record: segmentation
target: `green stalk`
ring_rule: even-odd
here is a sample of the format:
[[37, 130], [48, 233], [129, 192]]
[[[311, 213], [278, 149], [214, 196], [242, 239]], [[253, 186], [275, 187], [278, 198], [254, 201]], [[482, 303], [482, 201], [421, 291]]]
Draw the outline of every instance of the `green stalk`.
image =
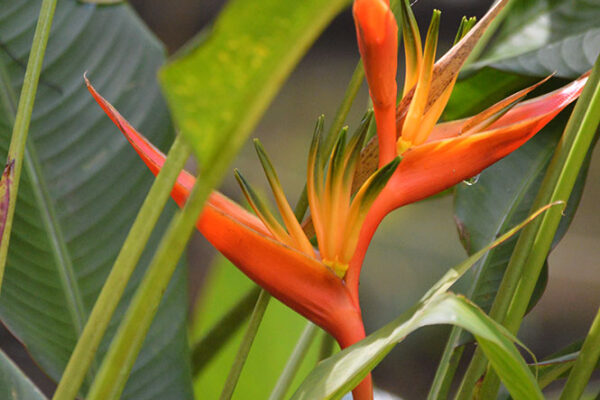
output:
[[600, 354], [600, 309], [599, 309], [588, 333], [576, 362], [568, 377], [565, 387], [561, 395], [560, 400], [575, 400], [581, 397], [588, 382], [597, 364]]
[[449, 390], [464, 350], [464, 346], [457, 346], [458, 341], [460, 338], [463, 331], [459, 326], [453, 326], [441, 359], [428, 395], [428, 400], [443, 399], [447, 399]]
[[[261, 290], [260, 294], [251, 317], [251, 319], [237, 353], [232, 367], [229, 373], [219, 400], [229, 400], [232, 396], [242, 371], [244, 365], [249, 353], [252, 344], [254, 340], [271, 296], [265, 290]], [[299, 223], [305, 215], [308, 204], [307, 199], [306, 184], [301, 195], [293, 212]], [[287, 368], [291, 360], [289, 360], [282, 376], [286, 374]], [[292, 378], [296, 371], [293, 371]], [[308, 325], [313, 325], [309, 321]], [[279, 380], [275, 390], [279, 384]]]
[[[550, 248], [562, 215], [560, 210], [550, 210], [545, 215], [525, 228], [518, 240], [490, 313], [491, 318], [504, 324], [511, 333], [516, 334], [524, 316], [541, 270]], [[567, 201], [573, 188], [582, 165], [593, 141], [600, 119], [600, 57], [596, 63], [586, 86], [568, 122], [563, 137], [558, 145], [532, 209], [559, 200]], [[482, 353], [477, 350], [468, 369], [460, 389], [458, 399], [468, 399], [474, 385], [485, 371], [487, 363]], [[499, 382], [494, 373], [486, 374], [482, 394], [489, 395], [496, 392]]]
[[219, 398], [221, 400], [229, 400], [232, 396], [240, 376], [250, 350], [252, 344], [256, 336], [259, 327], [267, 307], [272, 296], [267, 291], [262, 290], [256, 303], [255, 307], [251, 316], [249, 324], [239, 348], [233, 365], [230, 370], [222, 392]]
[[308, 321], [292, 353], [269, 398], [269, 400], [283, 400], [292, 383], [294, 378], [298, 371], [314, 340], [319, 332], [319, 327]]
[[322, 336], [319, 352], [318, 362], [330, 357], [336, 351], [335, 347], [336, 343], [334, 338], [330, 334], [326, 333]]
[[[454, 326], [452, 330], [443, 354], [428, 396], [428, 400], [447, 398], [450, 385], [454, 377], [459, 362], [462, 356], [463, 350], [456, 347], [456, 343], [460, 337], [462, 332], [462, 328]], [[514, 1], [509, 1], [489, 25], [482, 35], [465, 62], [463, 68], [476, 61], [484, 50], [493, 36], [509, 13]]]
[[235, 151], [230, 151], [226, 155], [221, 154], [205, 164], [212, 167], [203, 169], [183, 209], [175, 214], [159, 245], [158, 249], [139, 286], [121, 323], [87, 396], [87, 400], [107, 400], [116, 399], [120, 396], [157, 310], [159, 304], [180, 258], [194, 229], [196, 221], [213, 187], [219, 182]]
[[[355, 68], [345, 92], [342, 102], [337, 111], [324, 142], [324, 154], [330, 154], [337, 137], [338, 132], [341, 130], [359, 90], [362, 85], [365, 75], [362, 60], [360, 60]], [[308, 202], [306, 188], [306, 184], [295, 208], [295, 216], [301, 221], [305, 214], [308, 208]]]
[[43, 0], [33, 39], [18, 105], [7, 157], [7, 164], [14, 161], [12, 181], [9, 196], [9, 202], [3, 236], [0, 240], [0, 288], [3, 279], [12, 226], [25, 150], [25, 146], [29, 130], [33, 108], [40, 76], [57, 0]]
[[94, 359], [99, 345], [118, 305], [128, 282], [137, 264], [147, 242], [168, 199], [172, 188], [178, 176], [191, 152], [190, 147], [178, 134], [168, 154], [164, 165], [152, 186], [134, 222], [106, 281], [93, 308], [83, 331], [72, 354], [54, 395], [53, 400], [69, 400], [75, 398], [80, 388], [85, 375]]
[[197, 375], [232, 337], [245, 322], [250, 315], [258, 299], [261, 289], [257, 285], [248, 291], [203, 337], [193, 345], [191, 358], [192, 360], [192, 371], [193, 377]]

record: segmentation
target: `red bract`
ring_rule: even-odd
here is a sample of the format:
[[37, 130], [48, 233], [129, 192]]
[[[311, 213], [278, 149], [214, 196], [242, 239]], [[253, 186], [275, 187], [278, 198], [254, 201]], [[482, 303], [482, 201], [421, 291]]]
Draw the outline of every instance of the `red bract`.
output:
[[[364, 338], [365, 334], [358, 299], [358, 292], [352, 292], [338, 275], [314, 253], [310, 255], [275, 238], [267, 225], [234, 202], [218, 192], [213, 192], [196, 224], [199, 231], [226, 257], [249, 277], [281, 301], [326, 330], [336, 339], [343, 349]], [[86, 81], [89, 90], [100, 105], [122, 132], [152, 172], [157, 175], [164, 163], [166, 157], [139, 133]], [[183, 207], [196, 179], [185, 171], [180, 174], [171, 194], [179, 205]], [[371, 378], [367, 377], [353, 392], [357, 399], [372, 399], [372, 389]]]

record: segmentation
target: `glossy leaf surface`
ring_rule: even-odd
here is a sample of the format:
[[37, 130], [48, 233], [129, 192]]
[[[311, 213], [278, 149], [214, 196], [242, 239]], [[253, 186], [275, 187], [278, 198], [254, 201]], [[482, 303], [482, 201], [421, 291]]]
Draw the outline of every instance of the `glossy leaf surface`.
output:
[[320, 398], [324, 399], [339, 398], [352, 387], [388, 353], [394, 346], [408, 335], [420, 327], [438, 324], [455, 324], [467, 329], [477, 336], [479, 344], [491, 360], [498, 373], [502, 376], [507, 387], [516, 398], [539, 399], [544, 398], [537, 387], [535, 379], [511, 341], [505, 335], [505, 331], [482, 312], [465, 299], [450, 293], [446, 293], [434, 297], [417, 305], [396, 320], [387, 325], [357, 344], [335, 355], [317, 366], [294, 395], [293, 400]]
[[536, 76], [546, 76], [555, 72], [561, 77], [574, 78], [591, 69], [600, 51], [600, 28], [597, 21], [600, 17], [598, 2], [593, 0], [573, 0], [569, 1], [551, 0], [515, 0], [510, 14], [500, 31], [497, 39], [488, 53], [484, 54], [484, 60], [473, 67], [488, 65], [505, 71]]
[[[470, 183], [457, 185], [455, 193], [455, 216], [460, 237], [467, 252], [471, 254], [484, 246], [500, 234], [511, 227], [529, 213], [546, 168], [559, 140], [566, 121], [568, 109], [527, 143], [504, 159], [486, 169]], [[453, 118], [465, 116], [459, 110], [460, 106], [476, 111], [485, 104], [480, 104], [484, 97], [493, 98], [504, 94], [505, 89], [496, 82], [505, 82], [508, 86], [517, 88], [530, 82], [528, 77], [485, 68], [475, 74], [458, 83], [446, 114]], [[492, 250], [480, 261], [476, 271], [476, 283], [469, 293], [470, 298], [487, 312], [493, 301], [516, 242], [514, 238]], [[555, 245], [561, 239], [573, 218], [581, 197], [589, 163], [588, 157], [569, 202], [555, 240]], [[547, 276], [547, 267], [537, 285], [535, 298], [531, 301], [530, 306], [534, 305], [543, 293]], [[478, 88], [478, 96], [473, 96], [474, 88]]]
[[[39, 365], [55, 380], [59, 378], [90, 310], [152, 180], [136, 155], [86, 91], [82, 76], [85, 71], [93, 82], [157, 145], [163, 147], [172, 140], [169, 118], [156, 83], [156, 72], [164, 58], [162, 47], [149, 33], [129, 7], [124, 5], [101, 7], [69, 0], [59, 2], [43, 68], [31, 126], [0, 307], [1, 320], [23, 342]], [[123, 398], [150, 399], [164, 398], [167, 393], [185, 398], [191, 395], [191, 383], [187, 358], [185, 272], [181, 267], [169, 290], [124, 394]], [[14, 93], [19, 93], [24, 71], [22, 62], [27, 56], [39, 8], [38, 1], [4, 1], [0, 9], [0, 37], [4, 45], [0, 60], [4, 71], [0, 85], [3, 100], [0, 121], [0, 147], [5, 155], [14, 111]], [[99, 351], [103, 353], [114, 330], [116, 318]], [[149, 262], [150, 251], [143, 256], [140, 266]], [[126, 305], [124, 301], [116, 313], [119, 318]], [[133, 280], [137, 281], [142, 271], [140, 267]], [[148, 247], [155, 248], [156, 236]], [[127, 291], [129, 297], [133, 283]]]
[[416, 329], [427, 325], [444, 324], [454, 324], [470, 331], [475, 335], [481, 347], [510, 392], [518, 398], [543, 398], [534, 377], [509, 338], [516, 341], [506, 330], [488, 317], [484, 312], [462, 297], [446, 291], [489, 250], [503, 243], [530, 222], [550, 207], [557, 207], [560, 203], [555, 203], [539, 210], [491, 243], [448, 271], [437, 283], [433, 285], [420, 301], [396, 319], [358, 343], [344, 350], [318, 365], [307, 378], [293, 396], [293, 400], [319, 398], [339, 398], [353, 387], [390, 352], [395, 345]]

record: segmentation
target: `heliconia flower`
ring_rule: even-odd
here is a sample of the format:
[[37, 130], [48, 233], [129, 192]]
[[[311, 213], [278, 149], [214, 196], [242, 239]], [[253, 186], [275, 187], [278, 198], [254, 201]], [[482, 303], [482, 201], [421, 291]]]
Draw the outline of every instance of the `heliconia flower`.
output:
[[[219, 251], [248, 276], [278, 299], [326, 330], [345, 348], [365, 337], [358, 295], [359, 274], [368, 245], [380, 221], [394, 209], [430, 196], [474, 175], [519, 147], [580, 94], [587, 78], [583, 77], [559, 90], [528, 101], [519, 101], [538, 85], [532, 86], [513, 95], [471, 118], [438, 124], [461, 67], [478, 37], [507, 0], [500, 0], [476, 26], [473, 19], [463, 19], [453, 48], [434, 65], [440, 15], [439, 11], [435, 12], [423, 47], [415, 19], [407, 0], [400, 0], [404, 46], [407, 63], [402, 99], [397, 106], [396, 65], [398, 46], [398, 28], [388, 0], [355, 0], [353, 9], [359, 47], [373, 103], [379, 150], [363, 146], [372, 115], [368, 114], [355, 134], [347, 141], [347, 129], [342, 130], [331, 154], [324, 154], [321, 144], [323, 118], [317, 122], [307, 164], [307, 193], [314, 232], [297, 221], [281, 187], [277, 174], [260, 142], [255, 141], [255, 147], [273, 193], [282, 222], [277, 219], [239, 172], [234, 173], [256, 217], [218, 192], [211, 194], [196, 227]], [[158, 174], [166, 157], [140, 134], [87, 82], [88, 88], [96, 100], [122, 132], [152, 172]], [[180, 206], [184, 204], [195, 182], [190, 174], [182, 171], [172, 191], [172, 196]], [[356, 400], [372, 399], [372, 383], [369, 375], [353, 392]], [[312, 246], [313, 232], [316, 237], [317, 249]]]
[[[340, 136], [330, 157], [328, 170], [325, 178], [321, 167], [324, 163], [320, 141], [323, 125], [323, 117], [317, 123], [308, 161], [308, 190], [310, 207], [316, 227], [319, 252], [314, 249], [287, 202], [276, 173], [260, 142], [255, 141], [256, 149], [272, 189], [284, 226], [279, 223], [238, 171], [234, 172], [249, 203], [256, 213], [258, 218], [218, 192], [211, 193], [196, 226], [209, 242], [250, 278], [284, 303], [329, 332], [344, 349], [365, 337], [357, 290], [351, 290], [345, 283], [344, 278], [357, 245], [361, 226], [371, 206], [400, 162], [398, 157], [371, 176], [353, 196], [350, 190], [351, 182], [372, 116], [369, 112], [354, 136], [346, 144], [345, 133]], [[110, 103], [100, 96], [86, 79], [88, 89], [102, 108], [118, 127], [152, 172], [156, 175], [165, 163], [165, 156], [127, 122]], [[184, 170], [179, 176], [171, 194], [179, 205], [183, 207], [196, 179]], [[356, 399], [367, 400], [372, 398], [372, 384], [370, 375], [352, 391]]]
[[[534, 135], [564, 108], [579, 96], [587, 80], [587, 74], [566, 86], [543, 96], [526, 101], [520, 101], [545, 80], [521, 91], [470, 118], [438, 124], [439, 119], [449, 99], [460, 69], [478, 37], [507, 1], [499, 1], [475, 27], [474, 20], [462, 19], [455, 46], [434, 65], [440, 15], [439, 11], [434, 11], [424, 48], [408, 0], [400, 0], [405, 54], [407, 64], [403, 97], [396, 108], [396, 119], [387, 119], [388, 109], [378, 107], [381, 102], [374, 98], [380, 91], [370, 90], [379, 131], [386, 137], [394, 131], [393, 140], [379, 138], [379, 166], [384, 158], [402, 156], [402, 161], [372, 206], [362, 228], [358, 245], [346, 276], [347, 285], [357, 287], [360, 271], [368, 245], [378, 225], [385, 216], [396, 208], [429, 197], [479, 173], [485, 168], [514, 151]], [[373, 12], [390, 16], [390, 10], [382, 0], [355, 0], [353, 11], [359, 39], [359, 46], [369, 87], [385, 87], [396, 83], [388, 69], [397, 57], [397, 53], [381, 49], [380, 53], [375, 54], [364, 51], [364, 43], [393, 41], [391, 37], [382, 37], [381, 29], [372, 26]], [[378, 79], [388, 79], [384, 83]]]

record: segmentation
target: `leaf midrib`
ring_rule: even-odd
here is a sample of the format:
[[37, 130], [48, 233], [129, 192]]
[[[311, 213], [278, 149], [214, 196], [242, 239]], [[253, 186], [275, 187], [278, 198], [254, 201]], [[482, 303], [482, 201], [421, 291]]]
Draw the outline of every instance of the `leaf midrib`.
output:
[[[31, 188], [35, 198], [50, 245], [56, 265], [67, 307], [77, 337], [81, 335], [86, 318], [80, 289], [77, 281], [72, 262], [63, 233], [56, 214], [37, 156], [34, 144], [31, 139], [26, 142], [24, 168], [31, 183]], [[8, 75], [4, 64], [0, 62], [0, 89], [3, 93], [1, 97], [3, 107], [11, 125], [13, 124], [16, 114], [16, 96], [8, 79]]]

